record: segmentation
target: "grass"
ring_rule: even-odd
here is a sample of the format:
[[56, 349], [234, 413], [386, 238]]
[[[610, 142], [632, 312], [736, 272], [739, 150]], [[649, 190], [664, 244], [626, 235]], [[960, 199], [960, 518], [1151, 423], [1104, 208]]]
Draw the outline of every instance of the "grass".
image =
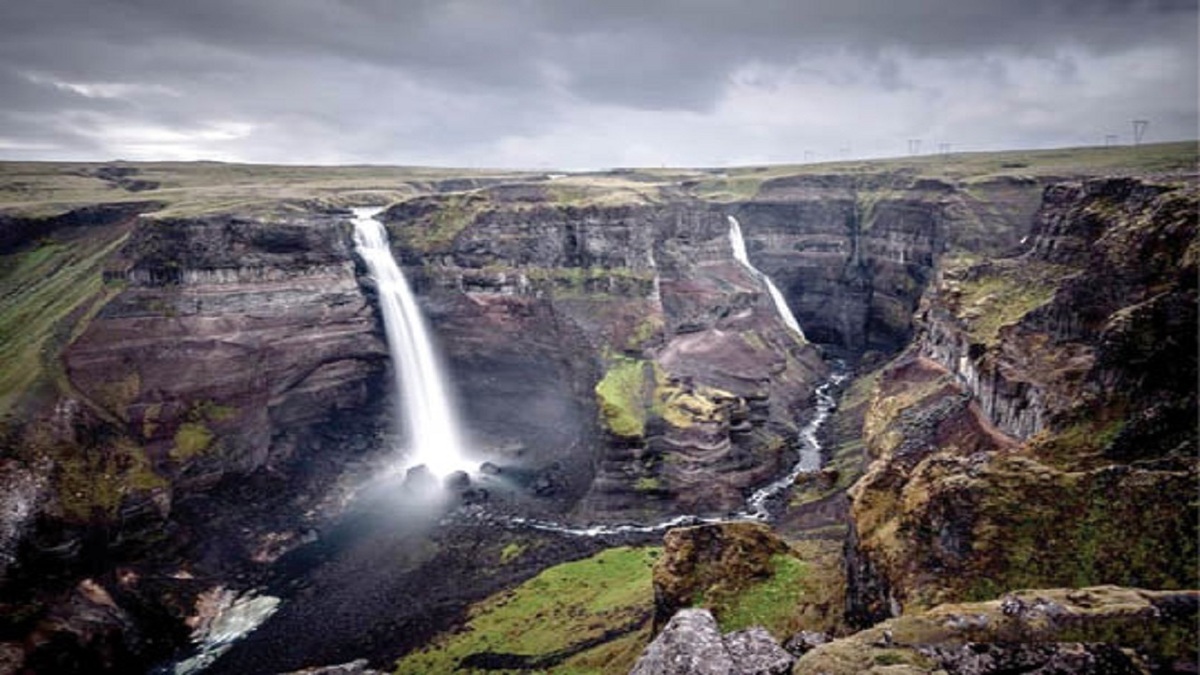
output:
[[[168, 205], [164, 215], [185, 216], [253, 207], [270, 209], [280, 201], [323, 201], [330, 205], [385, 204], [434, 190], [438, 181], [453, 179], [531, 179], [542, 173], [506, 170], [373, 166], [303, 166], [232, 164], [216, 162], [116, 162], [110, 163], [0, 162], [0, 204], [8, 211], [26, 215], [53, 215], [81, 205], [148, 198]], [[159, 188], [134, 193], [114, 187], [113, 183], [96, 175], [99, 169], [112, 166], [137, 169], [131, 178], [159, 183]]]
[[[166, 203], [164, 215], [187, 216], [218, 212], [257, 210], [273, 212], [280, 202], [317, 202], [332, 206], [391, 203], [437, 190], [440, 181], [465, 178], [520, 182], [534, 180], [546, 187], [547, 195], [565, 205], [647, 203], [662, 202], [666, 193], [684, 189], [702, 200], [723, 203], [751, 199], [767, 179], [796, 175], [891, 173], [969, 183], [984, 183], [999, 178], [1060, 177], [1195, 171], [1198, 147], [1194, 141], [1127, 147], [1100, 147], [998, 152], [960, 153], [886, 159], [738, 167], [719, 170], [687, 169], [636, 169], [566, 174], [554, 181], [542, 181], [546, 173], [517, 170], [374, 166], [302, 166], [231, 164], [216, 162], [120, 162], [106, 163], [38, 162], [0, 162], [0, 209], [23, 215], [54, 215], [85, 204], [146, 199]], [[98, 174], [105, 166], [137, 170], [129, 178], [156, 183], [158, 188], [131, 193]]]
[[[397, 661], [395, 673], [476, 672], [463, 662], [474, 654], [488, 653], [524, 656], [533, 670], [549, 669], [556, 673], [627, 672], [647, 640], [654, 599], [650, 570], [661, 549], [624, 547], [609, 549], [585, 559], [553, 566], [513, 589], [499, 593], [471, 607], [467, 622], [461, 629], [436, 637], [428, 646]], [[603, 640], [607, 631], [627, 631]], [[598, 645], [571, 652], [599, 639]], [[522, 670], [488, 672], [517, 672]]]
[[[95, 305], [82, 315], [85, 319], [93, 315], [107, 297], [102, 277], [105, 260], [124, 243], [125, 236], [112, 229], [106, 235], [65, 243], [45, 242], [27, 251], [0, 256], [0, 328], [0, 415], [14, 410], [20, 396], [38, 381], [49, 376], [47, 365], [58, 359], [53, 339], [57, 327], [90, 301]], [[78, 333], [80, 327], [76, 325], [70, 333]]]
[[725, 606], [717, 611], [719, 623], [723, 631], [739, 630], [755, 626], [763, 626], [779, 637], [791, 627], [793, 615], [806, 589], [806, 580], [808, 576], [808, 564], [791, 555], [781, 554], [771, 558], [772, 574], [770, 578], [748, 587], [733, 595]]

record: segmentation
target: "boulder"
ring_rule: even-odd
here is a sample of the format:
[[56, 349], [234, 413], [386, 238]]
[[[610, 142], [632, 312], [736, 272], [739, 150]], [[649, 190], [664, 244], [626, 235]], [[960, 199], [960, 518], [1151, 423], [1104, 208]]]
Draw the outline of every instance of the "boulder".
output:
[[794, 659], [760, 626], [722, 636], [711, 611], [701, 609], [684, 609], [675, 614], [655, 640], [649, 645], [632, 670], [630, 675], [780, 675], [790, 672]]

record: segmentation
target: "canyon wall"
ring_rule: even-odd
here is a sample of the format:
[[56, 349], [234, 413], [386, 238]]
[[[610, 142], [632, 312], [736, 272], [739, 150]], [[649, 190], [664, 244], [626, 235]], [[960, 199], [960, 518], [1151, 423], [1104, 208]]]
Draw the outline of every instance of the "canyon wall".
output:
[[1026, 245], [1016, 256], [976, 262], [966, 257], [946, 261], [920, 310], [921, 335], [914, 346], [884, 372], [862, 432], [874, 461], [852, 492], [853, 537], [848, 549], [853, 574], [850, 609], [860, 624], [943, 602], [990, 598], [1013, 588], [1110, 584], [1169, 589], [1196, 587], [1196, 365], [1197, 191], [1194, 183], [1106, 179], [1050, 187]]

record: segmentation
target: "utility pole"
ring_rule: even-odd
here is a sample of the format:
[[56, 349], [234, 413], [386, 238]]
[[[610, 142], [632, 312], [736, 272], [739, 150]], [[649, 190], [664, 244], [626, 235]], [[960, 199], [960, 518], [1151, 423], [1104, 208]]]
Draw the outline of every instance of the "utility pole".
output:
[[1118, 145], [1118, 136], [1114, 134], [1105, 135], [1105, 147], [1113, 147]]
[[943, 142], [938, 144], [938, 153], [944, 158], [950, 154], [951, 144]]
[[908, 149], [909, 155], [917, 155], [920, 153], [921, 143], [921, 139], [908, 139]]
[[1139, 146], [1149, 125], [1149, 121], [1142, 119], [1132, 120], [1133, 132], [1134, 146]]

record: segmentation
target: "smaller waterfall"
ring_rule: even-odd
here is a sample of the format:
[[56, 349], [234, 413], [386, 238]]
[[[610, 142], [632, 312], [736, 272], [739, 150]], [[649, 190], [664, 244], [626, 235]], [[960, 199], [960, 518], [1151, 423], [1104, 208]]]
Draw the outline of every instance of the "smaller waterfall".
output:
[[760, 271], [750, 262], [739, 222], [734, 216], [730, 215], [728, 219], [730, 226], [729, 236], [734, 257], [741, 264], [765, 285], [777, 311], [785, 325], [801, 337], [806, 340], [802, 329], [787, 304], [782, 294], [775, 285], [769, 276]]
[[366, 263], [377, 285], [398, 396], [398, 413], [406, 424], [408, 452], [406, 465], [412, 467], [423, 465], [436, 476], [443, 477], [458, 470], [469, 470], [472, 466], [464, 457], [458, 422], [441, 366], [420, 308], [391, 252], [384, 226], [373, 217], [383, 209], [373, 208], [355, 208], [354, 219], [356, 249]]

